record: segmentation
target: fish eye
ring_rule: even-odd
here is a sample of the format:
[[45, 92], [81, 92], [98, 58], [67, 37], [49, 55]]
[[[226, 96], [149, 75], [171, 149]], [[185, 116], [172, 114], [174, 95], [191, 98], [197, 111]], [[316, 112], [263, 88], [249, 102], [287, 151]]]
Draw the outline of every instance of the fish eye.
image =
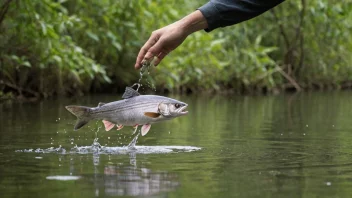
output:
[[173, 106], [175, 106], [177, 108], [181, 107], [181, 105], [177, 103]]

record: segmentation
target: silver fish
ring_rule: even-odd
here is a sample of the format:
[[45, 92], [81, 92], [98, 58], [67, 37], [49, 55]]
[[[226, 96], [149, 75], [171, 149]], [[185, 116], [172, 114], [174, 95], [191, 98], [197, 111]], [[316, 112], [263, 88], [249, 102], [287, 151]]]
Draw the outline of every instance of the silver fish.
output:
[[127, 87], [125, 92], [122, 96], [123, 100], [107, 103], [99, 103], [97, 107], [73, 106], [66, 106], [66, 109], [78, 118], [77, 122], [74, 127], [74, 130], [78, 130], [90, 121], [95, 119], [103, 121], [106, 131], [110, 130], [116, 126], [118, 131], [125, 126], [133, 126], [136, 133], [138, 126], [142, 125], [141, 132], [142, 136], [147, 134], [152, 124], [154, 123], [172, 119], [181, 116], [185, 115], [189, 112], [185, 109], [189, 106], [185, 103], [171, 98], [154, 95], [140, 95], [137, 91], [130, 87]]

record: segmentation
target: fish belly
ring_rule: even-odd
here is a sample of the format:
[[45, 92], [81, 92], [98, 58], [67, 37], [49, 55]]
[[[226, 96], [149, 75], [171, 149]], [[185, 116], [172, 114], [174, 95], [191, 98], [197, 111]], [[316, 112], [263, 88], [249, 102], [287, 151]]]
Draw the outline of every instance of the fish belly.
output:
[[108, 114], [102, 114], [98, 119], [110, 121], [111, 122], [119, 125], [130, 126], [140, 125], [149, 124], [156, 122], [158, 122], [159, 118], [151, 118], [147, 116], [144, 115], [145, 112], [157, 112], [157, 105], [149, 105], [149, 106], [142, 108], [132, 108], [122, 111], [118, 110], [109, 112]]

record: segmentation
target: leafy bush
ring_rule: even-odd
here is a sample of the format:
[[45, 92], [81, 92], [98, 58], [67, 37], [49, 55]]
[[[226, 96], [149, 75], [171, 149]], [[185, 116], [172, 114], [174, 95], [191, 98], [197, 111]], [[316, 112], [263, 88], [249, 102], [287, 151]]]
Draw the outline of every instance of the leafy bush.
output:
[[[98, 1], [92, 0], [60, 1], [44, 0], [40, 1], [24, 0], [20, 1], [8, 0], [2, 3], [0, 13], [0, 29], [0, 91], [4, 93], [13, 92], [22, 95], [39, 97], [56, 95], [81, 94], [91, 91], [120, 91], [125, 86], [138, 81], [139, 73], [132, 68], [138, 51], [153, 31], [179, 19], [208, 1], [161, 1], [134, 1], [126, 0], [112, 1], [106, 0]], [[148, 80], [160, 90], [181, 91], [222, 91], [229, 88], [234, 91], [266, 90], [270, 91], [289, 88], [299, 89], [303, 88], [333, 86], [350, 86], [352, 73], [350, 52], [352, 47], [351, 28], [351, 17], [352, 3], [348, 1], [302, 0], [300, 1], [288, 1], [261, 16], [246, 22], [230, 27], [218, 29], [210, 33], [198, 32], [192, 35], [178, 48], [163, 60], [158, 68], [153, 70]]]

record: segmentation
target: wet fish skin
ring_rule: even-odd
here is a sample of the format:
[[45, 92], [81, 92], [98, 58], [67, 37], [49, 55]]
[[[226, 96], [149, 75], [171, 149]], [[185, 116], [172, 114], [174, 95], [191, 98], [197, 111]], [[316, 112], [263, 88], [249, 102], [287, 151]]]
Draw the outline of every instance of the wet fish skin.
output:
[[181, 116], [185, 115], [189, 112], [185, 111], [188, 105], [186, 103], [170, 98], [162, 96], [152, 95], [138, 95], [130, 98], [108, 103], [101, 103], [96, 107], [72, 106], [66, 106], [66, 109], [76, 116], [78, 119], [74, 129], [77, 130], [82, 127], [90, 121], [95, 119], [107, 121], [117, 125], [128, 126], [145, 125], [149, 125], [154, 123], [169, 120]]

